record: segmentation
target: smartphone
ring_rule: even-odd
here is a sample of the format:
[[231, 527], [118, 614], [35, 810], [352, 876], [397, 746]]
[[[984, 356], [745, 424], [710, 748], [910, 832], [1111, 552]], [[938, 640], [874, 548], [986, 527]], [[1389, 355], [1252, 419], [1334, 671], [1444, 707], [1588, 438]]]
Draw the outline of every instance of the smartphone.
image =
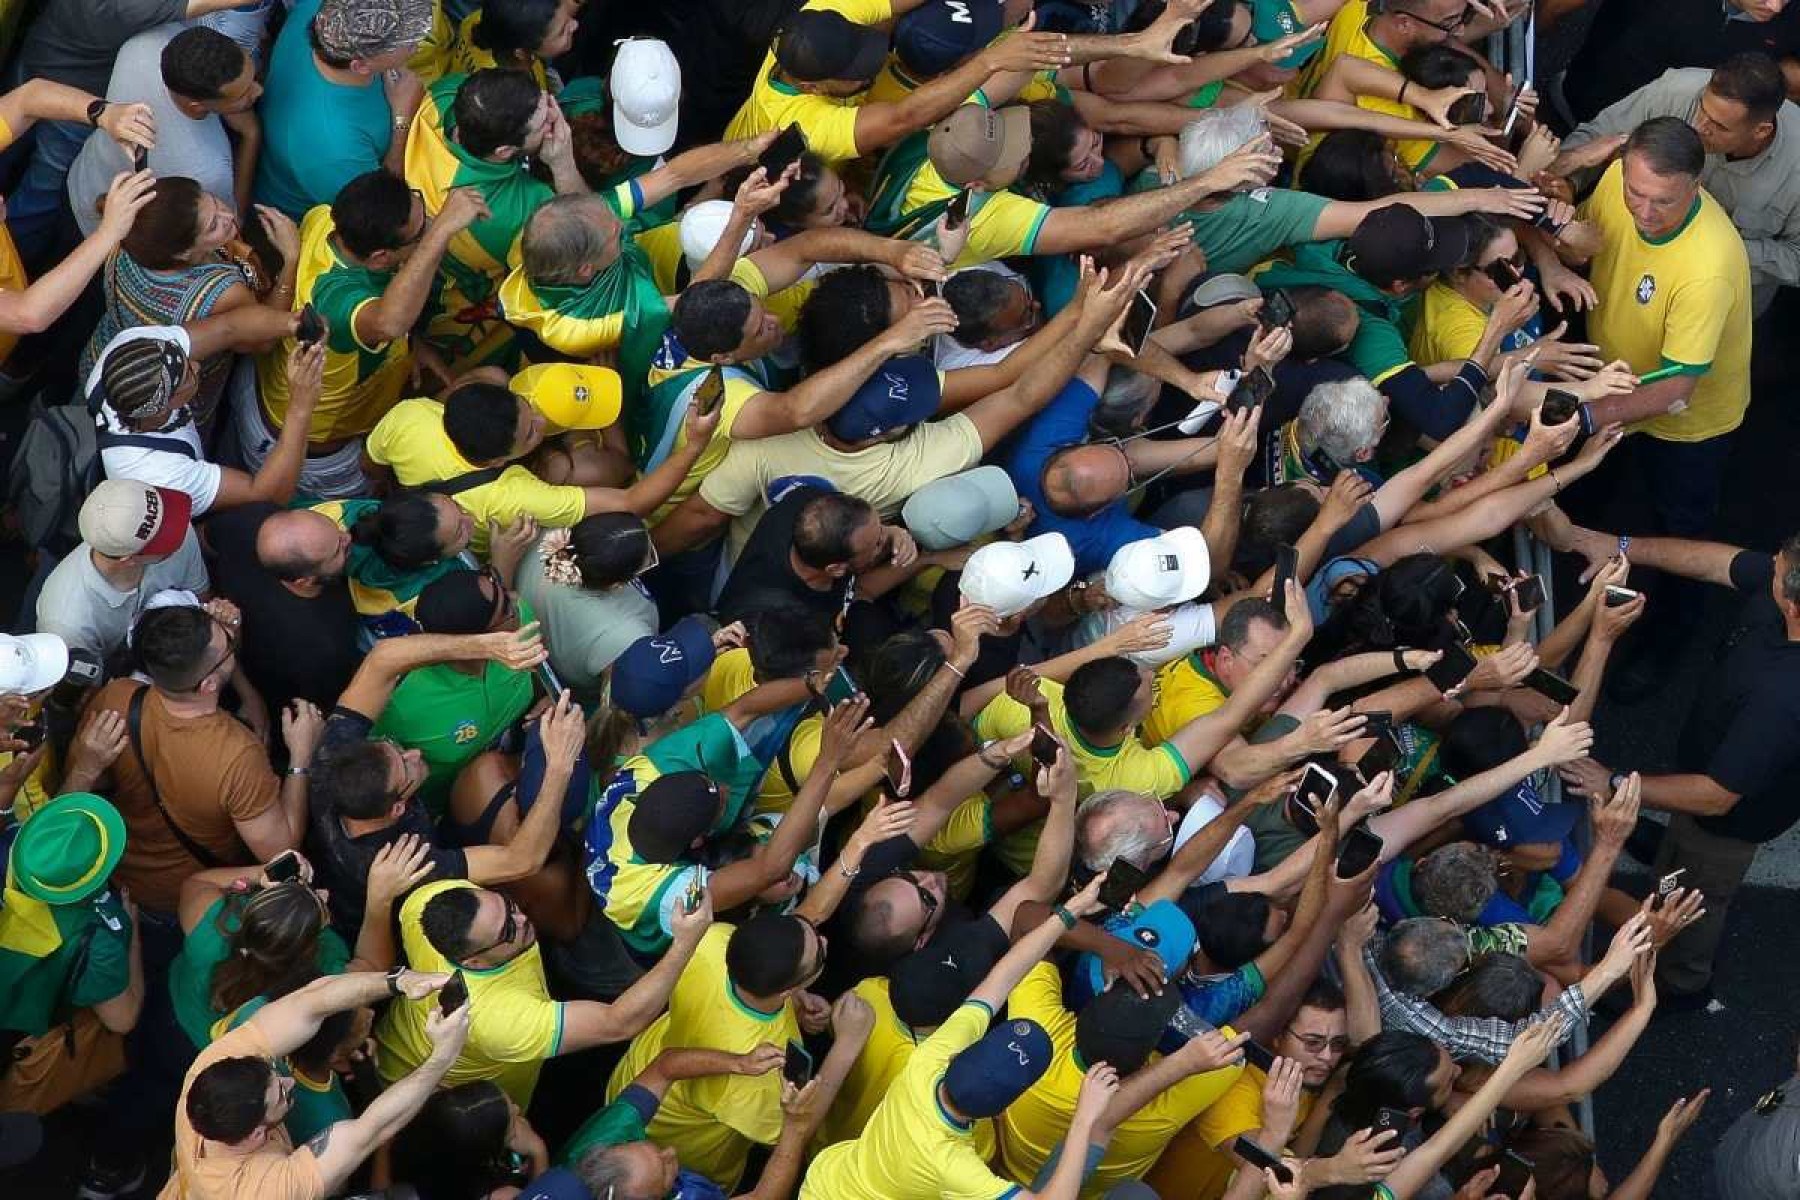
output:
[[51, 705], [65, 710], [77, 707], [89, 691], [98, 687], [103, 680], [104, 673], [97, 659], [81, 648], [70, 648], [68, 665], [63, 678], [52, 687], [49, 699]]
[[1520, 102], [1525, 85], [1521, 85], [1515, 92], [1509, 104], [1507, 115], [1501, 130], [1502, 137], [1510, 138], [1514, 133], [1521, 110]]
[[1290, 297], [1284, 290], [1276, 289], [1265, 294], [1262, 307], [1258, 314], [1258, 323], [1264, 331], [1291, 326], [1296, 318], [1296, 310]]
[[1338, 879], [1352, 879], [1361, 874], [1378, 861], [1384, 848], [1384, 840], [1360, 823], [1351, 829], [1344, 837], [1338, 849], [1335, 868]]
[[1425, 675], [1441, 693], [1447, 693], [1462, 683], [1476, 666], [1476, 659], [1466, 647], [1457, 642], [1449, 642], [1443, 647], [1440, 659], [1425, 670]]
[[783, 1077], [797, 1088], [803, 1088], [811, 1081], [813, 1069], [813, 1058], [802, 1044], [796, 1041], [789, 1041], [786, 1046], [783, 1068]]
[[1041, 766], [1048, 767], [1053, 765], [1061, 745], [1054, 735], [1040, 724], [1034, 726], [1031, 747], [1031, 756]]
[[287, 850], [278, 855], [263, 867], [264, 876], [272, 883], [279, 883], [300, 878], [301, 872], [300, 861], [296, 852], [292, 850]]
[[1679, 868], [1657, 880], [1658, 881], [1656, 890], [1659, 903], [1663, 901], [1679, 887], [1681, 877], [1685, 872], [1685, 868]]
[[1394, 726], [1392, 712], [1384, 710], [1374, 710], [1360, 714], [1365, 718], [1364, 735], [1369, 736], [1391, 735]]
[[1252, 1040], [1245, 1043], [1242, 1047], [1245, 1062], [1266, 1073], [1273, 1067], [1275, 1056], [1269, 1049]]
[[1140, 354], [1154, 329], [1154, 322], [1158, 309], [1146, 290], [1140, 290], [1133, 297], [1121, 329], [1121, 339], [1134, 356]]
[[1124, 909], [1134, 895], [1151, 880], [1150, 874], [1126, 859], [1115, 859], [1107, 874], [1098, 896], [1099, 903], [1105, 908], [1116, 912]]
[[1288, 544], [1282, 544], [1277, 547], [1274, 569], [1274, 576], [1269, 600], [1278, 610], [1284, 606], [1287, 583], [1296, 578], [1298, 562], [1297, 548]]
[[1463, 97], [1452, 104], [1447, 113], [1448, 118], [1453, 125], [1477, 125], [1483, 122], [1487, 115], [1487, 96], [1479, 92]]
[[1338, 788], [1338, 781], [1335, 775], [1315, 763], [1307, 763], [1293, 797], [1316, 821], [1319, 808], [1332, 800]]
[[1506, 259], [1497, 259], [1481, 269], [1501, 292], [1509, 290], [1520, 282], [1522, 277], [1514, 263]]
[[1376, 735], [1374, 744], [1365, 752], [1355, 765], [1365, 784], [1383, 772], [1393, 770], [1399, 763], [1403, 755], [1402, 750], [1390, 730]]
[[[1403, 1138], [1412, 1130], [1413, 1120], [1408, 1110], [1388, 1107], [1381, 1107], [1377, 1109], [1372, 1128], [1378, 1133], [1391, 1130]], [[1395, 1143], [1388, 1143], [1389, 1149]]]
[[701, 870], [696, 868], [690, 876], [683, 898], [683, 911], [690, 914], [698, 911], [704, 898], [704, 883]]
[[458, 969], [453, 972], [451, 980], [440, 989], [438, 996], [440, 1011], [443, 1015], [447, 1016], [453, 1013], [467, 1002], [469, 995], [466, 979], [462, 971]]
[[141, 172], [147, 168], [149, 150], [141, 145], [134, 145], [131, 150], [131, 169], [133, 173]]
[[1570, 392], [1558, 389], [1548, 389], [1539, 410], [1541, 422], [1547, 425], [1560, 425], [1576, 416], [1581, 402], [1579, 398]]
[[942, 219], [943, 227], [949, 231], [959, 228], [967, 221], [970, 202], [970, 193], [966, 190], [961, 190], [952, 198], [944, 212]]
[[1543, 583], [1540, 577], [1532, 575], [1517, 583], [1513, 590], [1519, 609], [1526, 613], [1534, 612], [1544, 604], [1546, 595]]
[[1240, 376], [1227, 401], [1226, 412], [1233, 413], [1262, 404], [1273, 394], [1276, 384], [1267, 368], [1259, 366]]
[[14, 729], [12, 735], [16, 739], [25, 744], [26, 749], [22, 753], [29, 753], [41, 745], [47, 733], [47, 714], [41, 709], [29, 722]]
[[326, 334], [325, 322], [312, 304], [309, 302], [301, 308], [295, 335], [296, 340], [300, 345], [309, 346], [318, 344]]
[[1502, 1151], [1497, 1160], [1500, 1167], [1500, 1173], [1493, 1186], [1494, 1192], [1517, 1200], [1533, 1177], [1533, 1161], [1508, 1148]]
[[895, 739], [890, 741], [890, 747], [899, 767], [899, 779], [895, 780], [890, 770], [888, 778], [898, 797], [904, 798], [910, 795], [912, 779], [910, 758], [899, 741]]
[[1608, 585], [1604, 588], [1603, 601], [1604, 605], [1609, 608], [1620, 607], [1630, 603], [1638, 597], [1640, 593], [1632, 589], [1615, 585]]
[[1567, 705], [1574, 703], [1580, 693], [1568, 680], [1546, 669], [1539, 668], [1532, 671], [1523, 681], [1523, 686], [1535, 691], [1558, 704]]
[[1292, 1172], [1274, 1155], [1246, 1136], [1239, 1136], [1232, 1145], [1233, 1152], [1246, 1163], [1258, 1171], [1267, 1170], [1274, 1172], [1277, 1179], [1286, 1184], [1292, 1183]]
[[758, 159], [757, 165], [765, 171], [766, 180], [772, 183], [809, 148], [798, 123], [791, 123], [771, 143]]
[[725, 397], [725, 386], [721, 365], [715, 363], [708, 371], [695, 390], [692, 402], [699, 416], [708, 416], [718, 409]]

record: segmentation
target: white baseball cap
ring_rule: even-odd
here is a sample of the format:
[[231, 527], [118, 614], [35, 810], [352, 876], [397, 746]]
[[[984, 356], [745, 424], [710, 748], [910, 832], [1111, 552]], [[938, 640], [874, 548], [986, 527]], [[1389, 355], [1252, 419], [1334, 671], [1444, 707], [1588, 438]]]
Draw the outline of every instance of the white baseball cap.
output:
[[[723, 200], [708, 200], [690, 206], [682, 215], [679, 228], [679, 241], [684, 256], [690, 266], [696, 270], [703, 265], [720, 240], [733, 212], [733, 203]], [[749, 252], [755, 240], [756, 232], [754, 223], [744, 233], [738, 252], [740, 257]]]
[[61, 681], [68, 669], [69, 649], [61, 637], [51, 633], [33, 633], [19, 636], [0, 634], [0, 694], [27, 695], [38, 692]]
[[1107, 569], [1105, 583], [1108, 595], [1127, 608], [1148, 611], [1180, 604], [1200, 596], [1210, 581], [1210, 550], [1197, 527], [1182, 526], [1157, 536], [1122, 545], [1115, 553]]
[[1074, 556], [1062, 533], [1049, 533], [1020, 542], [1002, 541], [987, 544], [969, 557], [961, 575], [960, 590], [971, 602], [984, 605], [1003, 618], [1019, 614], [1067, 585], [1074, 575]]
[[676, 140], [681, 92], [680, 65], [667, 44], [657, 39], [628, 39], [621, 42], [607, 84], [613, 100], [613, 133], [620, 147], [629, 153], [643, 158], [664, 154]]

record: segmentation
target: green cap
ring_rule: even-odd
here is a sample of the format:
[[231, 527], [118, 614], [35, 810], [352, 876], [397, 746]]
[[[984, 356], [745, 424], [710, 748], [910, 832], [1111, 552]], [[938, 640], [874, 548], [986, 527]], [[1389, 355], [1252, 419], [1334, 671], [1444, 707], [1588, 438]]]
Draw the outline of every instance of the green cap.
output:
[[104, 887], [123, 853], [126, 841], [126, 826], [116, 807], [102, 797], [87, 793], [71, 793], [56, 798], [32, 815], [22, 827], [11, 855], [10, 870], [14, 886], [26, 895], [55, 906], [78, 903]]

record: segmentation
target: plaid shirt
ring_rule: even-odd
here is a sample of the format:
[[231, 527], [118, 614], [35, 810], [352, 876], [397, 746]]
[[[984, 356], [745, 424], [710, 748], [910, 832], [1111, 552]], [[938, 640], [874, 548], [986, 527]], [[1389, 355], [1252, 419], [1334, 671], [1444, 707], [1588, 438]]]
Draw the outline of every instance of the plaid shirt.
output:
[[1585, 996], [1579, 983], [1566, 988], [1554, 1002], [1523, 1022], [1510, 1022], [1495, 1018], [1453, 1017], [1444, 1014], [1427, 1000], [1394, 991], [1384, 978], [1378, 962], [1379, 943], [1373, 941], [1364, 950], [1364, 961], [1376, 989], [1383, 1028], [1422, 1034], [1442, 1046], [1455, 1060], [1473, 1059], [1496, 1065], [1504, 1058], [1514, 1038], [1536, 1021], [1560, 1014], [1569, 1018], [1558, 1044], [1569, 1037], [1578, 1024], [1586, 1023], [1587, 1011]]

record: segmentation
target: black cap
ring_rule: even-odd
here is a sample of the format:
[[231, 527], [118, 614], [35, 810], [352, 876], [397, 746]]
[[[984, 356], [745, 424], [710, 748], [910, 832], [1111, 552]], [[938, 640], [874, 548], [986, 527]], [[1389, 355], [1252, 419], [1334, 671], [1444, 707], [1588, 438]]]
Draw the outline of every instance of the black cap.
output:
[[1103, 1062], [1113, 1065], [1123, 1076], [1139, 1069], [1159, 1042], [1182, 998], [1179, 988], [1168, 985], [1160, 995], [1143, 998], [1124, 982], [1117, 982], [1087, 1005], [1076, 1018], [1076, 1046], [1084, 1062], [1091, 1066]]
[[775, 46], [775, 56], [783, 71], [797, 81], [811, 83], [830, 81], [872, 81], [884, 65], [888, 51], [888, 37], [884, 30], [856, 24], [834, 11], [808, 9], [795, 13], [783, 30]]
[[1361, 277], [1379, 286], [1437, 275], [1463, 264], [1469, 255], [1470, 237], [1467, 224], [1459, 218], [1428, 218], [1405, 204], [1394, 203], [1375, 210], [1360, 223], [1349, 240], [1350, 265]]
[[646, 862], [667, 864], [680, 861], [687, 855], [694, 841], [708, 832], [719, 816], [720, 796], [717, 786], [700, 771], [685, 771], [660, 776], [638, 793], [626, 828], [633, 851]]
[[488, 631], [497, 613], [494, 595], [484, 592], [483, 581], [490, 577], [483, 571], [453, 571], [436, 579], [421, 590], [415, 605], [415, 617], [423, 631], [434, 634], [455, 635], [481, 634]]
[[992, 939], [983, 935], [982, 921], [967, 921], [945, 930], [928, 945], [901, 958], [890, 973], [890, 1000], [896, 1016], [913, 1030], [934, 1028], [944, 1023], [968, 998], [1006, 950], [1004, 942], [996, 952]]

